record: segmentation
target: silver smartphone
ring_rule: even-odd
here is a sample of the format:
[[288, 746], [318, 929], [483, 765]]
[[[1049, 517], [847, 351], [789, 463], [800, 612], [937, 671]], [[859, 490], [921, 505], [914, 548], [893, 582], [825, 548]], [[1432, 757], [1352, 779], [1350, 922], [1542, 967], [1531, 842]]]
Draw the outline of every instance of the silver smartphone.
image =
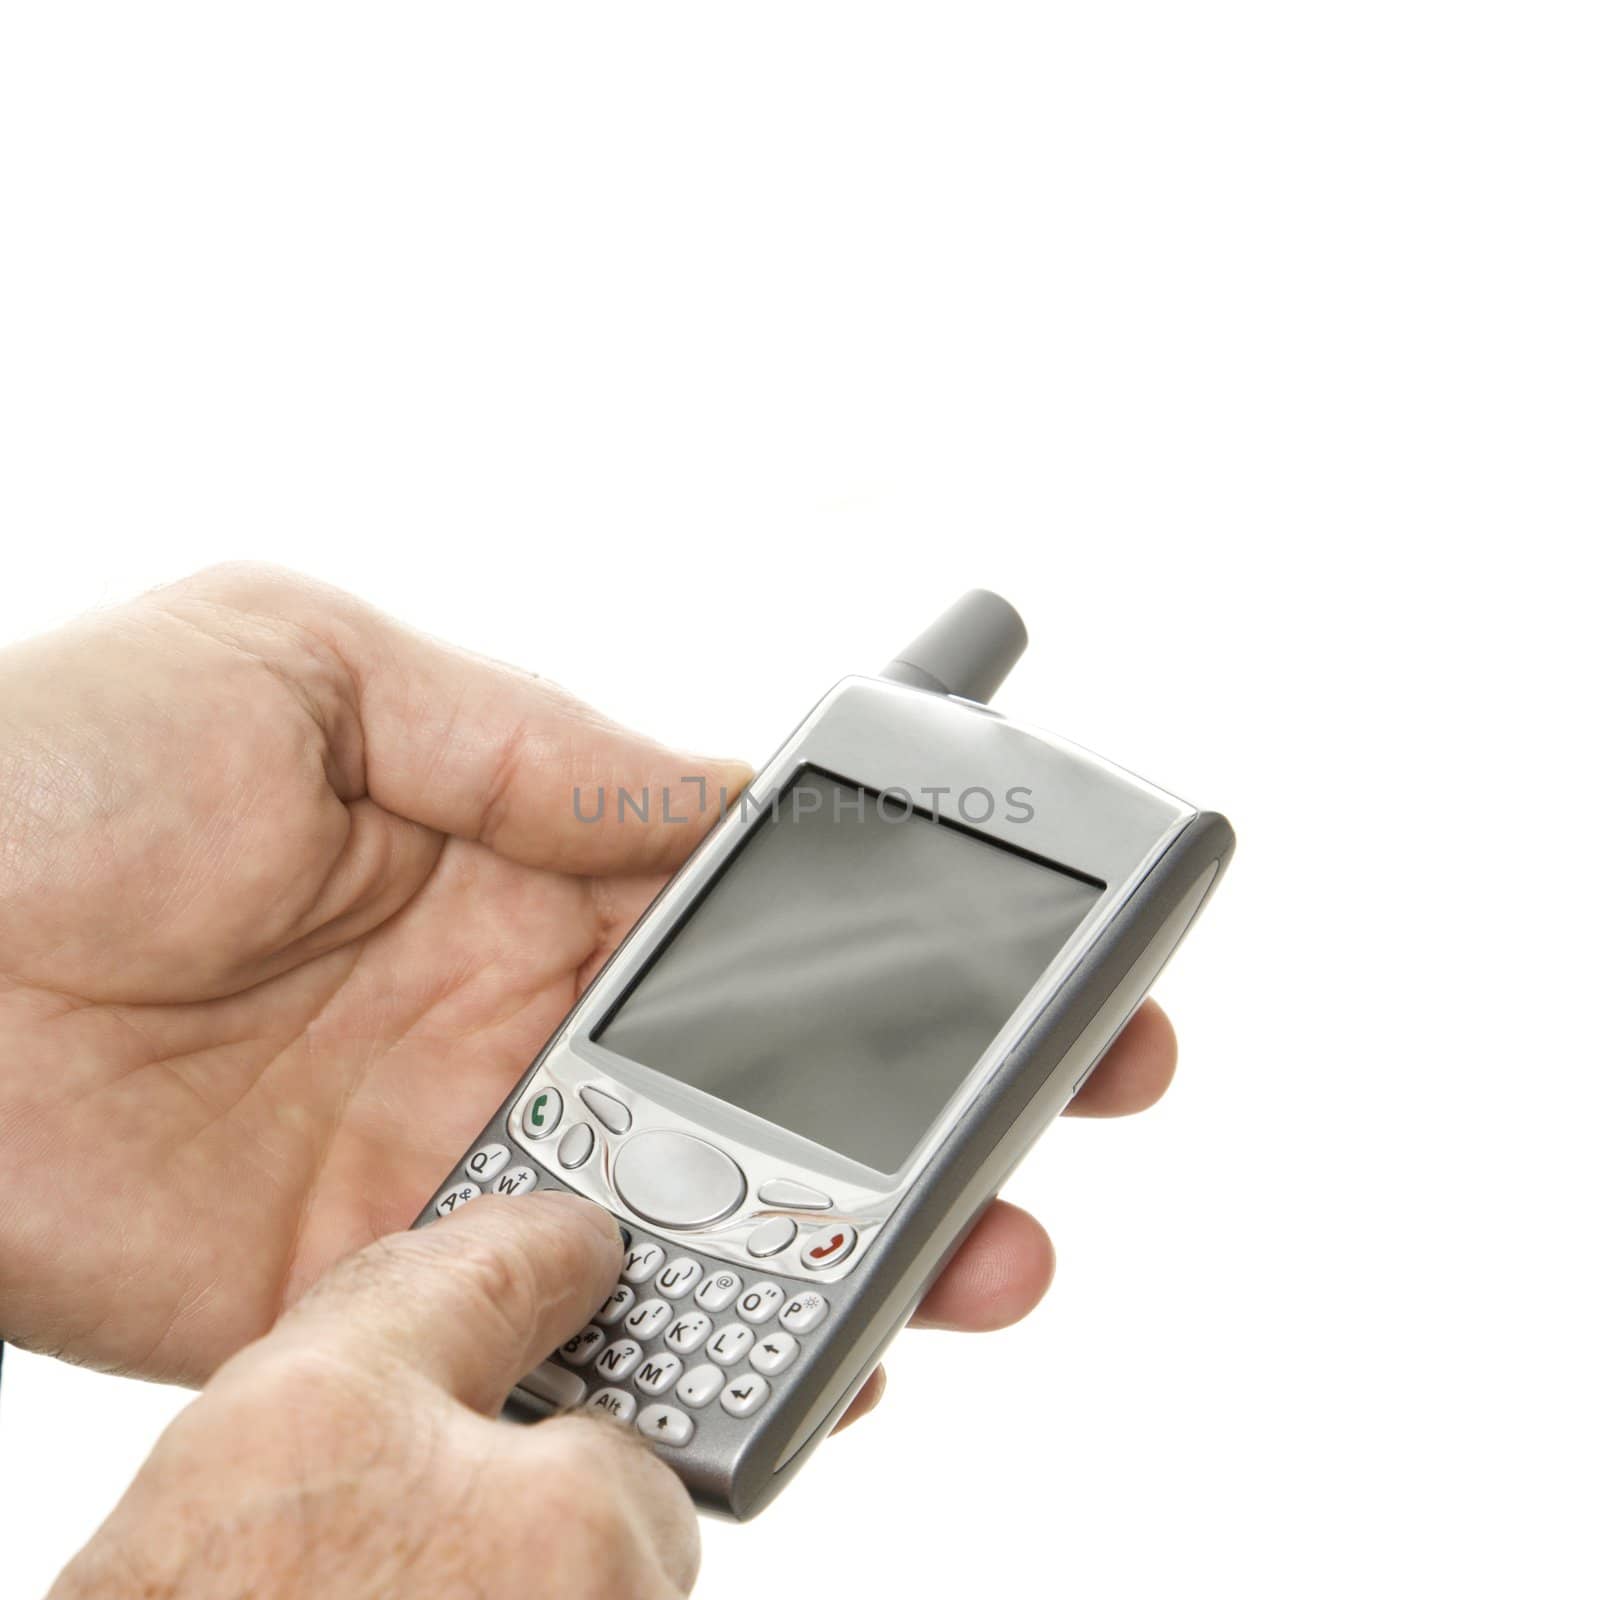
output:
[[525, 1420], [579, 1405], [607, 1413], [651, 1442], [705, 1508], [743, 1520], [765, 1507], [827, 1434], [1005, 1178], [1087, 1079], [1205, 903], [1234, 847], [1229, 824], [1050, 734], [1008, 722], [985, 703], [1025, 645], [1020, 619], [998, 596], [972, 591], [879, 675], [845, 678], [822, 698], [657, 898], [424, 1209], [419, 1227], [486, 1192], [564, 1188], [608, 1207], [628, 1238], [621, 1279], [586, 1327], [516, 1388], [507, 1413]]

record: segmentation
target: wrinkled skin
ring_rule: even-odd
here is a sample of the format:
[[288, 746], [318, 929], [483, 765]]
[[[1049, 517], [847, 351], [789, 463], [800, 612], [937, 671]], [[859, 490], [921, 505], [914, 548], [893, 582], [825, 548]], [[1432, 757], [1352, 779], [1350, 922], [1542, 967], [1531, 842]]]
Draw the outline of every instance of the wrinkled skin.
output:
[[671, 1600], [688, 1592], [698, 1564], [698, 1529], [689, 1498], [675, 1475], [627, 1427], [581, 1412], [530, 1429], [490, 1420], [510, 1383], [545, 1351], [577, 1330], [616, 1277], [622, 1252], [615, 1222], [600, 1209], [571, 1195], [532, 1193], [513, 1200], [490, 1196], [426, 1231], [382, 1239], [336, 1265], [259, 1341], [228, 1361], [164, 1434], [119, 1505], [53, 1588], [50, 1600], [310, 1600]]
[[[273, 569], [222, 567], [0, 654], [0, 1337], [107, 1369], [196, 1385], [269, 1326], [338, 1259], [405, 1226], [661, 883], [715, 818], [716, 791], [744, 783], [745, 766], [679, 755], [613, 726], [545, 681], [414, 635], [349, 596]], [[923, 1305], [924, 1322], [974, 1330], [1014, 1321], [1043, 1295], [1052, 1269], [1048, 1238], [1026, 1213], [996, 1202]], [[1092, 1115], [1137, 1110], [1157, 1098], [1172, 1074], [1176, 1051], [1166, 1018], [1149, 1005], [1132, 1022], [1073, 1110]], [[573, 814], [572, 789], [672, 790], [671, 813], [691, 823], [583, 823]], [[855, 1415], [876, 1401], [882, 1375], [858, 1399]]]

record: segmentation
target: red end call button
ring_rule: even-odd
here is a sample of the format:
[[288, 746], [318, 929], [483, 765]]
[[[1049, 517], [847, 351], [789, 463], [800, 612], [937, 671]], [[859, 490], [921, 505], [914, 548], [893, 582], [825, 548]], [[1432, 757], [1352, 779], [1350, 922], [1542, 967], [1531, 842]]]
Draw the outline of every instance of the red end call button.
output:
[[828, 1223], [808, 1235], [801, 1248], [801, 1258], [805, 1267], [811, 1270], [822, 1270], [841, 1262], [851, 1254], [857, 1242], [857, 1235], [854, 1228], [842, 1223]]

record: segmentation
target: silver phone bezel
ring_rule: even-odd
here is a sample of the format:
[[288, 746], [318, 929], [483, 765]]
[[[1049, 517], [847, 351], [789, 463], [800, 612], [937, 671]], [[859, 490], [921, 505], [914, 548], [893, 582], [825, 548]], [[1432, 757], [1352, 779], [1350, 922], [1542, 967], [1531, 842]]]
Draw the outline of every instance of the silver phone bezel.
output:
[[[955, 1131], [978, 1094], [1176, 834], [1197, 814], [1193, 807], [1066, 741], [1008, 721], [986, 707], [871, 678], [846, 678], [824, 696], [663, 892], [553, 1037], [506, 1119], [508, 1136], [564, 1183], [653, 1232], [661, 1229], [633, 1215], [612, 1182], [612, 1162], [624, 1139], [647, 1129], [670, 1128], [707, 1138], [737, 1160], [748, 1180], [745, 1200], [731, 1215], [708, 1227], [673, 1232], [685, 1245], [719, 1259], [828, 1282], [851, 1272], [932, 1155]], [[1026, 788], [1034, 815], [1021, 820], [1002, 803], [981, 823], [960, 814], [962, 828], [1107, 886], [895, 1173], [878, 1171], [598, 1044], [592, 1038], [802, 767], [814, 767], [872, 790], [912, 794], [985, 790], [1001, 801], [1011, 789]], [[522, 1125], [523, 1108], [542, 1086], [558, 1088], [564, 1099], [561, 1131], [584, 1112], [580, 1091], [593, 1086], [623, 1101], [633, 1122], [620, 1136], [595, 1123], [595, 1154], [575, 1171], [557, 1165], [559, 1138], [529, 1139]], [[841, 1264], [803, 1274], [800, 1251], [810, 1229], [842, 1221], [858, 1230], [858, 1247]], [[743, 1244], [753, 1229], [777, 1215], [792, 1215], [801, 1231], [787, 1251], [755, 1263]], [[796, 1180], [830, 1196], [831, 1209], [808, 1211], [762, 1205], [758, 1190], [778, 1177]]]

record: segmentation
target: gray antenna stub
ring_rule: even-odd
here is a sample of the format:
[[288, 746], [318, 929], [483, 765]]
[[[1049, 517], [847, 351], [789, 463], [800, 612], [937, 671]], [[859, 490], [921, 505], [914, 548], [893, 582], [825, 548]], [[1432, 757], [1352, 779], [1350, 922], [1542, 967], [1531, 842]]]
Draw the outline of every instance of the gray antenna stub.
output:
[[881, 677], [930, 691], [984, 703], [991, 699], [1027, 646], [1027, 631], [1018, 612], [1004, 599], [988, 590], [976, 589], [964, 594], [882, 670]]

